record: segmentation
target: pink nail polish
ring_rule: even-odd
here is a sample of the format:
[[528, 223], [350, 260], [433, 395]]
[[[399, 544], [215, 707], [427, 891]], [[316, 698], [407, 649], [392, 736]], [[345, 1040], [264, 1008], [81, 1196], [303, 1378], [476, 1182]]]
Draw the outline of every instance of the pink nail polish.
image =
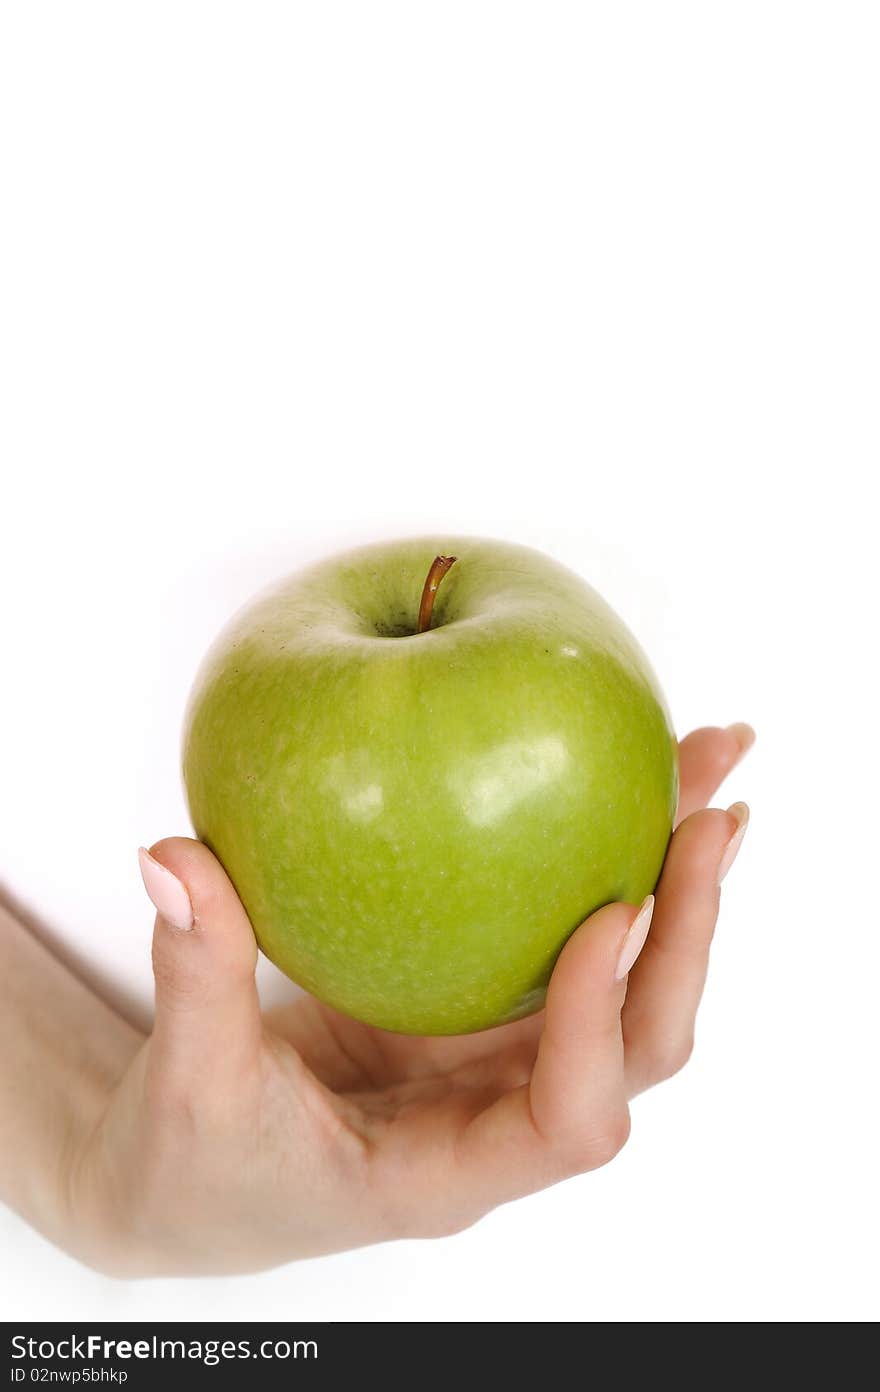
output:
[[617, 965], [615, 976], [618, 981], [622, 980], [629, 972], [635, 963], [647, 939], [654, 908], [654, 896], [649, 894], [643, 902], [636, 917], [626, 935]]
[[173, 873], [163, 866], [143, 847], [138, 850], [139, 863], [145, 889], [159, 915], [171, 925], [182, 931], [192, 930], [194, 918], [191, 902], [185, 886]]
[[749, 817], [749, 808], [744, 802], [737, 802], [727, 809], [728, 814], [734, 817], [738, 823], [737, 828], [726, 845], [719, 865], [717, 881], [720, 885], [735, 860], [747, 828]]

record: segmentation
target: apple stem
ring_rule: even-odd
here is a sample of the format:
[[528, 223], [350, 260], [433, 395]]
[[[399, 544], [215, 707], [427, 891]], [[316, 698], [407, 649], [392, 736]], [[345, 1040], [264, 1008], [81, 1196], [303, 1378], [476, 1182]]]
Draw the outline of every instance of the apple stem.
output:
[[453, 556], [438, 555], [434, 560], [430, 568], [422, 591], [419, 609], [417, 633], [421, 634], [430, 628], [436, 594], [442, 580], [457, 558]]

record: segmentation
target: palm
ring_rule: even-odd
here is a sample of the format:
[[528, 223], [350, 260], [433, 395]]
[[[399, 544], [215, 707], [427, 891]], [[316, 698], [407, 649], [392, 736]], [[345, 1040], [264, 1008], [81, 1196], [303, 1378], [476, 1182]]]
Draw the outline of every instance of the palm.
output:
[[[435, 1145], [438, 1130], [457, 1129], [530, 1080], [544, 1026], [544, 1012], [515, 1023], [473, 1035], [444, 1038], [407, 1037], [359, 1023], [308, 996], [268, 1013], [266, 1024], [293, 1048], [321, 1085], [358, 1111], [361, 1126], [370, 1134], [386, 1134], [389, 1126], [407, 1129], [409, 1144], [415, 1131]], [[711, 728], [696, 731], [680, 744], [681, 789], [677, 823], [705, 805], [741, 752], [728, 731]], [[627, 1045], [638, 1061], [639, 1042], [632, 1034], [645, 1015], [645, 999], [654, 994], [651, 977], [658, 975], [656, 958], [647, 952], [633, 971], [628, 993], [635, 1003], [624, 1005], [623, 1026]], [[678, 864], [672, 884], [660, 883], [654, 933], [662, 926], [667, 938], [675, 934], [674, 917], [682, 867]], [[630, 1072], [628, 1092], [634, 1093], [653, 1080], [639, 1061]]]
[[487, 1088], [508, 1081], [513, 1070], [528, 1076], [540, 1036], [543, 1012], [518, 1022], [473, 1035], [449, 1037], [419, 1037], [394, 1034], [353, 1020], [308, 996], [293, 1004], [270, 1012], [266, 1019], [272, 1029], [293, 1045], [316, 1077], [332, 1091], [360, 1100], [366, 1107], [374, 1108], [383, 1097], [385, 1109], [421, 1097], [436, 1097], [453, 1086], [457, 1089]]

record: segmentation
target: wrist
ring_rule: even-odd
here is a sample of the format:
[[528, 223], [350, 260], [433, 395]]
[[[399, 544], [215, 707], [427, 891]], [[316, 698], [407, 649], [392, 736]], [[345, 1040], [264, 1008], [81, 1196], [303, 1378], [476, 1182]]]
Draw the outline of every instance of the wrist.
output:
[[140, 1036], [63, 964], [12, 914], [0, 907], [0, 979], [4, 983], [0, 1017], [0, 1198], [51, 1240], [70, 1249], [76, 1220], [72, 1198], [76, 1168], [100, 1122], [116, 1083], [137, 1048]]

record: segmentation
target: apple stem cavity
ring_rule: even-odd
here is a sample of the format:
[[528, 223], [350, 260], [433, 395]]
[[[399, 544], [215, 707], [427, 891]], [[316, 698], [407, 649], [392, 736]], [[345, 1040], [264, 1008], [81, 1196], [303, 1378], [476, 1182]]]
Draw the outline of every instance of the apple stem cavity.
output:
[[430, 627], [436, 594], [440, 584], [448, 571], [455, 562], [458, 557], [438, 555], [431, 565], [422, 591], [419, 609], [417, 634], [425, 633]]

